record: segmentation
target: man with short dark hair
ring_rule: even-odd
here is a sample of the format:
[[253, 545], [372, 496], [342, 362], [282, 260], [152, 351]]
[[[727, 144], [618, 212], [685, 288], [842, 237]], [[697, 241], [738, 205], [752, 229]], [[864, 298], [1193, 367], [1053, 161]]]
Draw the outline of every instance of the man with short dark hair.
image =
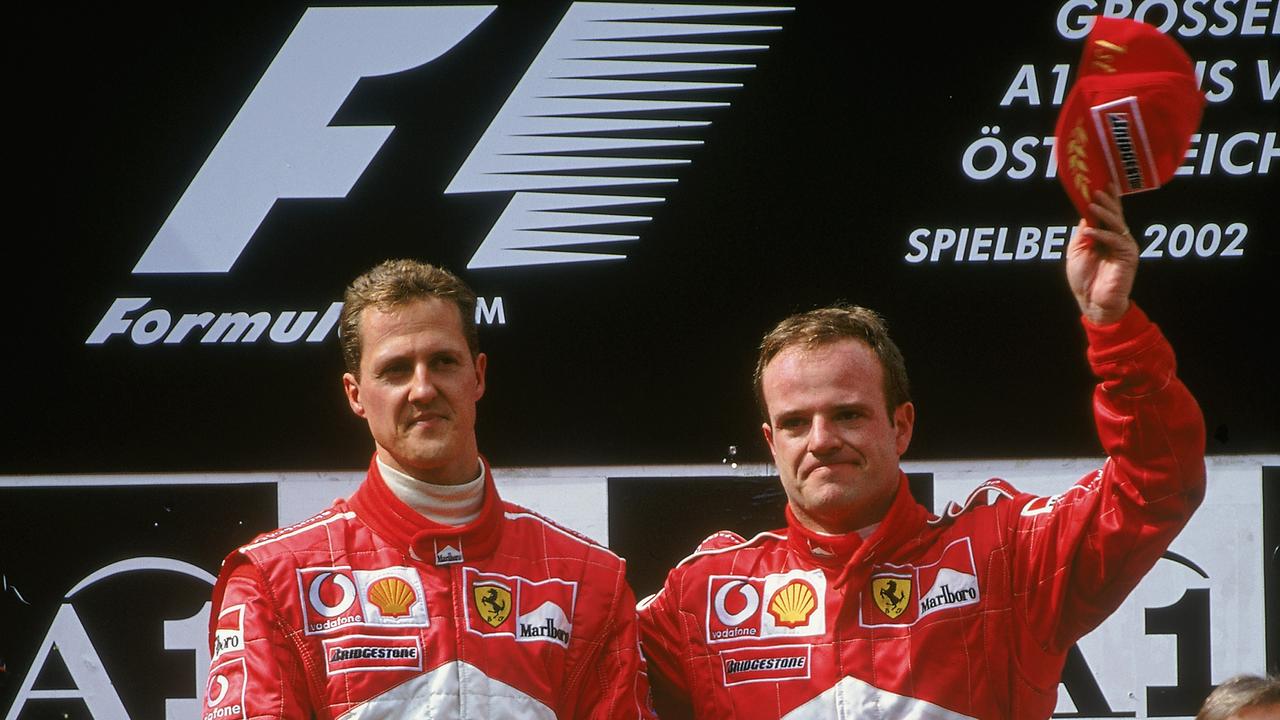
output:
[[487, 462], [478, 453], [475, 432], [476, 403], [485, 391], [486, 356], [479, 351], [474, 320], [475, 296], [463, 282], [443, 269], [406, 259], [385, 262], [356, 279], [347, 290], [339, 330], [347, 371], [342, 380], [351, 411], [368, 422], [376, 449], [366, 480], [354, 494], [309, 520], [261, 536], [227, 556], [215, 589], [211, 625], [212, 661], [205, 699], [205, 720], [240, 718], [648, 718], [645, 680], [637, 643], [634, 602], [621, 559], [604, 548], [498, 496]]
[[1102, 379], [1094, 395], [1095, 421], [1108, 461], [1053, 498], [1028, 495], [997, 479], [983, 484], [961, 505], [952, 504], [937, 518], [913, 500], [899, 463], [911, 440], [915, 418], [904, 363], [878, 315], [861, 307], [839, 306], [788, 317], [764, 338], [756, 373], [756, 392], [766, 419], [762, 428], [787, 498], [787, 528], [746, 539], [724, 532], [713, 535], [670, 573], [661, 592], [641, 602], [641, 633], [657, 708], [663, 718], [916, 718], [934, 720], [1049, 718], [1063, 666], [1072, 644], [1106, 618], [1158, 559], [1204, 497], [1204, 425], [1197, 404], [1176, 377], [1173, 352], [1159, 331], [1129, 300], [1139, 253], [1113, 190], [1097, 193], [1090, 209], [1100, 226], [1079, 225], [1067, 251], [1067, 278], [1081, 310], [1092, 370]]

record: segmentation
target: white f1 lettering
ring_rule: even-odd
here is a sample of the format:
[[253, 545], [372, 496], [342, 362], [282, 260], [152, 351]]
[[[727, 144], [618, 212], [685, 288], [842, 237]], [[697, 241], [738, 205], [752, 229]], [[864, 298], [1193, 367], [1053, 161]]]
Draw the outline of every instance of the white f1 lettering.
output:
[[133, 273], [227, 273], [278, 198], [345, 198], [390, 134], [394, 126], [330, 127], [329, 123], [360, 78], [390, 74], [427, 64], [451, 49], [488, 17], [495, 5], [455, 7], [333, 7], [308, 9], [135, 266]]

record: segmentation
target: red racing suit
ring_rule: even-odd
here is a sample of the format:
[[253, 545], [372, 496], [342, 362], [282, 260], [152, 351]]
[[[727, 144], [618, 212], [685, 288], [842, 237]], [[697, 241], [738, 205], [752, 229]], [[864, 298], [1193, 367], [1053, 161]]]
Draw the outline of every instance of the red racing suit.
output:
[[1059, 496], [1035, 498], [995, 479], [977, 488], [963, 507], [953, 504], [938, 518], [912, 499], [904, 476], [888, 515], [869, 536], [820, 536], [799, 526], [788, 509], [788, 527], [744, 541], [732, 533], [715, 534], [670, 573], [662, 591], [640, 603], [640, 626], [657, 708], [664, 718], [910, 718], [921, 720], [1048, 718], [1053, 711], [1062, 668], [1071, 645], [1111, 614], [1166, 549], [1204, 496], [1204, 422], [1195, 401], [1175, 376], [1174, 353], [1155, 325], [1135, 306], [1118, 323], [1099, 327], [1086, 323], [1091, 368], [1102, 380], [1093, 398], [1099, 436], [1110, 458]]
[[484, 501], [479, 518], [463, 527], [447, 527], [427, 520], [400, 501], [385, 484], [374, 461], [363, 485], [348, 499], [296, 525], [265, 534], [227, 556], [214, 592], [211, 634], [212, 659], [203, 710], [205, 720], [248, 718], [430, 718], [434, 719], [553, 718], [649, 718], [646, 681], [638, 646], [633, 595], [624, 578], [624, 562], [606, 549], [530, 511], [500, 500], [486, 464]]

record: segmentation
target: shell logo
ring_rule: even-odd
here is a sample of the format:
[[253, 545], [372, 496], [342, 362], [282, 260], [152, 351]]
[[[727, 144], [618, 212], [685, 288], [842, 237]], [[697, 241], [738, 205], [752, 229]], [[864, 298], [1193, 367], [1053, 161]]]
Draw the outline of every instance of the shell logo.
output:
[[409, 609], [416, 600], [416, 596], [409, 584], [399, 577], [386, 577], [372, 584], [369, 589], [368, 594], [369, 601], [376, 606], [384, 617], [400, 617], [409, 615]]
[[768, 611], [773, 617], [777, 625], [790, 628], [794, 628], [807, 624], [816, 607], [816, 599], [814, 590], [809, 583], [798, 579], [790, 582], [775, 593], [768, 605]]

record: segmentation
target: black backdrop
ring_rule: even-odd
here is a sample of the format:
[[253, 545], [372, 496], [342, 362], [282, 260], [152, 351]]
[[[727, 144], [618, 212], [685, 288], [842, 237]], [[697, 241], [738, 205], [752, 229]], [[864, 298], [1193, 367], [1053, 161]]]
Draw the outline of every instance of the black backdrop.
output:
[[[763, 331], [788, 312], [843, 299], [882, 309], [907, 356], [920, 417], [910, 459], [1092, 455], [1098, 452], [1088, 418], [1083, 342], [1059, 261], [913, 263], [908, 236], [915, 228], [1073, 225], [1073, 212], [1056, 180], [1043, 177], [1047, 152], [1033, 148], [1038, 170], [1028, 179], [966, 177], [961, 156], [989, 125], [1005, 140], [1053, 134], [1052, 65], [1077, 62], [1081, 44], [1056, 30], [1062, 8], [1073, 23], [1092, 6], [1088, 2], [1003, 7], [886, 5], [870, 16], [817, 3], [743, 22], [776, 23], [781, 30], [756, 35], [769, 49], [722, 56], [758, 65], [732, 75], [744, 87], [701, 94], [732, 105], [696, 114], [714, 125], [686, 135], [706, 142], [665, 156], [687, 158], [648, 223], [626, 226], [641, 238], [607, 249], [625, 260], [466, 271], [467, 260], [509, 200], [510, 193], [443, 195], [444, 189], [565, 12], [563, 3], [504, 3], [442, 58], [409, 71], [359, 81], [331, 124], [396, 126], [346, 198], [278, 201], [229, 273], [133, 275], [137, 260], [302, 15], [303, 5], [250, 3], [165, 8], [96, 7], [35, 10], [13, 38], [14, 82], [8, 114], [11, 150], [9, 354], [14, 385], [0, 473], [360, 468], [371, 445], [341, 398], [337, 343], [136, 344], [120, 334], [94, 346], [84, 342], [116, 298], [145, 297], [170, 312], [324, 310], [353, 275], [386, 257], [412, 256], [455, 268], [486, 298], [502, 297], [506, 323], [482, 328], [482, 345], [491, 354], [489, 391], [480, 409], [481, 448], [499, 466], [716, 462], [735, 444], [743, 461], [765, 460], [748, 386], [754, 344]], [[1254, 162], [1253, 172], [1231, 176], [1218, 165], [1126, 202], [1131, 224], [1248, 225], [1242, 255], [1152, 259], [1142, 266], [1135, 295], [1175, 343], [1185, 378], [1206, 409], [1212, 453], [1275, 452], [1280, 431], [1273, 339], [1278, 264], [1275, 165], [1248, 142], [1236, 146], [1235, 162]], [[1233, 61], [1231, 98], [1208, 106], [1202, 127], [1221, 136], [1253, 131], [1275, 148], [1276, 102], [1264, 99], [1257, 61], [1278, 68], [1275, 9], [1249, 20], [1241, 3], [1225, 5], [1236, 27], [1219, 37], [1178, 20], [1193, 36], [1179, 38], [1195, 60]], [[1044, 102], [999, 104], [1024, 64], [1034, 64]]]

